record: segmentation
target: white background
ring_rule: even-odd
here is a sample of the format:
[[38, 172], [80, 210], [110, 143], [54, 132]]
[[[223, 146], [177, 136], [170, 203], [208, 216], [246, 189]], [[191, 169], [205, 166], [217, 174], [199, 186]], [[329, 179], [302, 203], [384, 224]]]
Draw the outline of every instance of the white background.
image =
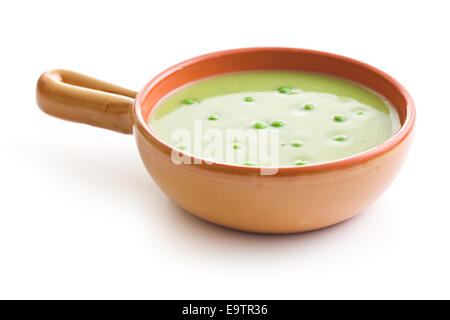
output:
[[[290, 298], [450, 298], [450, 234], [449, 151], [450, 147], [449, 46], [450, 18], [444, 1], [336, 1], [92, 1], [3, 1], [0, 5], [0, 90], [1, 94], [0, 185], [0, 298]], [[35, 81], [43, 71], [55, 68], [71, 69], [136, 90], [162, 70], [182, 60], [211, 51], [249, 46], [281, 46], [309, 48], [346, 55], [371, 64], [391, 74], [410, 91], [418, 109], [416, 137], [409, 158], [394, 184], [380, 199], [364, 212], [351, 220], [321, 231], [285, 236], [265, 236], [232, 231], [199, 220], [171, 203], [150, 178], [141, 162], [132, 136], [59, 120], [43, 114], [35, 104]]]

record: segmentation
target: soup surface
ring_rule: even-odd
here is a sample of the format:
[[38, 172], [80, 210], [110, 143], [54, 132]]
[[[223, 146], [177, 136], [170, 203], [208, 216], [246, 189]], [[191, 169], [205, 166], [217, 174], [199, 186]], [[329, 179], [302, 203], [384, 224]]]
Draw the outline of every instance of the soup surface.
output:
[[373, 148], [391, 137], [400, 127], [399, 117], [395, 109], [383, 98], [363, 87], [345, 80], [324, 75], [299, 72], [277, 71], [257, 71], [225, 75], [196, 82], [171, 93], [162, 100], [151, 114], [149, 120], [149, 127], [162, 140], [187, 154], [214, 161], [243, 165], [270, 166], [297, 166], [330, 161], [345, 158]]

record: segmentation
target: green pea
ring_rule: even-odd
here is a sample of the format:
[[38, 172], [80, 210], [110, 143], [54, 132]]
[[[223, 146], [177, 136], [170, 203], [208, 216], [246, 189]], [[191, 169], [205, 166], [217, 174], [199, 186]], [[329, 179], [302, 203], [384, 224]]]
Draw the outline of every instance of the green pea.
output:
[[314, 105], [312, 104], [305, 104], [303, 107], [304, 110], [308, 110], [309, 111], [314, 109]]
[[308, 162], [303, 160], [297, 160], [296, 162], [295, 160], [295, 165], [299, 166], [308, 164]]
[[299, 147], [303, 146], [303, 143], [300, 141], [295, 140], [297, 141], [292, 141], [291, 144], [292, 147]]
[[285, 125], [285, 122], [282, 120], [274, 120], [276, 121], [272, 121], [271, 124], [272, 127], [281, 127]]
[[208, 115], [208, 120], [218, 120], [219, 119], [217, 115], [210, 115], [209, 117]]
[[247, 97], [245, 97], [244, 100], [246, 102], [253, 102], [254, 100], [254, 98], [249, 96]]
[[243, 146], [240, 144], [236, 143], [233, 145], [233, 149], [237, 150], [242, 148]]
[[347, 120], [347, 118], [343, 115], [334, 115], [333, 120], [337, 122], [343, 122]]
[[281, 93], [286, 94], [291, 92], [292, 91], [292, 87], [287, 86], [283, 86], [279, 88], [278, 87], [278, 91]]
[[266, 126], [268, 126], [266, 122], [260, 121], [256, 121], [255, 123], [254, 121], [253, 127], [256, 129], [264, 129], [268, 127]]
[[338, 135], [332, 138], [336, 141], [343, 141], [347, 140], [347, 136], [343, 135]]
[[186, 146], [184, 144], [180, 144], [176, 146], [177, 149], [182, 150], [186, 149]]
[[363, 111], [360, 111], [356, 112], [356, 115], [364, 115], [364, 112]]
[[195, 99], [185, 99], [184, 101], [183, 99], [183, 104], [191, 105], [196, 103], [199, 101]]

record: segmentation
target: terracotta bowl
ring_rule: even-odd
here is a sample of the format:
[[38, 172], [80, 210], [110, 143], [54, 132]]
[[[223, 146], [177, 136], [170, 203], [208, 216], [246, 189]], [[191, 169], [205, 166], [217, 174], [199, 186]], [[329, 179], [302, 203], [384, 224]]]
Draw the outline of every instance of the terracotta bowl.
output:
[[[134, 133], [139, 151], [146, 168], [163, 192], [178, 205], [199, 218], [230, 228], [259, 233], [291, 233], [308, 231], [325, 227], [344, 221], [367, 208], [391, 183], [402, 165], [411, 142], [415, 116], [414, 104], [408, 92], [394, 79], [380, 70], [361, 62], [334, 54], [294, 48], [245, 48], [211, 53], [182, 62], [166, 70], [154, 78], [138, 93], [70, 71], [55, 70], [44, 73], [37, 83], [37, 102], [44, 112], [63, 119], [80, 122], [129, 134]], [[260, 175], [260, 168], [219, 163], [208, 164], [198, 159], [200, 164], [174, 164], [171, 160], [172, 147], [158, 138], [147, 125], [149, 114], [158, 102], [170, 92], [191, 82], [216, 75], [250, 70], [295, 70], [328, 74], [353, 81], [373, 90], [386, 98], [398, 111], [402, 126], [400, 130], [390, 139], [370, 150], [344, 159], [301, 167], [280, 167], [276, 175]]]

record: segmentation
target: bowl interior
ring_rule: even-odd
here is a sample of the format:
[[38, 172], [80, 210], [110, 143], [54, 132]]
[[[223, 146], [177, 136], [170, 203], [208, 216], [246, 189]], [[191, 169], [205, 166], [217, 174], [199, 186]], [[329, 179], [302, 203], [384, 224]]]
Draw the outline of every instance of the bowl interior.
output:
[[[142, 133], [149, 139], [155, 142], [168, 153], [172, 150], [171, 146], [157, 137], [148, 126], [148, 119], [151, 112], [160, 100], [173, 91], [192, 82], [206, 78], [228, 73], [259, 70], [284, 70], [320, 73], [342, 78], [363, 85], [384, 97], [397, 109], [401, 124], [400, 130], [391, 138], [374, 148], [350, 157], [323, 163], [313, 164], [307, 166], [285, 167], [279, 168], [279, 173], [289, 173], [310, 172], [348, 167], [362, 163], [374, 158], [394, 148], [407, 137], [413, 128], [415, 119], [415, 110], [413, 102], [405, 88], [394, 79], [385, 73], [371, 66], [353, 59], [329, 53], [303, 49], [289, 48], [269, 48], [254, 48], [236, 49], [211, 53], [182, 62], [164, 71], [149, 82], [138, 94], [136, 98], [134, 111], [135, 123]], [[250, 171], [259, 169], [255, 167], [234, 165], [223, 163], [215, 163], [213, 167]]]

